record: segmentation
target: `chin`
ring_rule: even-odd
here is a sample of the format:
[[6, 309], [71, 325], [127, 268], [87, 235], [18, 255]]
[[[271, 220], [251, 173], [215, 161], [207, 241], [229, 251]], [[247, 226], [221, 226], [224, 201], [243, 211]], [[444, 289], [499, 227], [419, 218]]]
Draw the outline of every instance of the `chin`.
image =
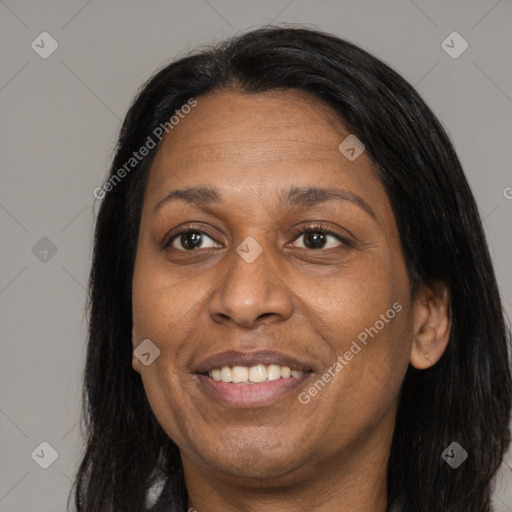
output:
[[206, 454], [202, 450], [201, 455], [204, 462], [217, 473], [225, 476], [227, 480], [250, 486], [269, 485], [269, 480], [277, 486], [293, 481], [297, 475], [297, 471], [304, 468], [304, 453], [300, 458], [296, 449], [292, 449], [296, 444], [292, 442], [283, 442], [273, 449], [269, 449], [267, 442], [264, 446], [257, 446], [254, 441], [245, 443], [231, 443], [229, 448], [220, 447], [218, 452], [214, 454]]

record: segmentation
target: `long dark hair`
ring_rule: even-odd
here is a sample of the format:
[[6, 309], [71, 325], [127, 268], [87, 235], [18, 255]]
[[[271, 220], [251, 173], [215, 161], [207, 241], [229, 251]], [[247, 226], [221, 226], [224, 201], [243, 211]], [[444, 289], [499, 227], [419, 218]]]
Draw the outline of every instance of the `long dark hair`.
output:
[[[304, 90], [328, 104], [364, 144], [391, 201], [409, 275], [413, 297], [419, 284], [430, 279], [443, 279], [451, 289], [453, 325], [447, 350], [438, 363], [423, 372], [409, 367], [402, 387], [387, 475], [389, 502], [401, 496], [403, 511], [442, 512], [489, 512], [492, 481], [510, 441], [509, 421], [512, 396], [510, 365], [510, 331], [506, 326], [500, 296], [477, 207], [452, 144], [436, 117], [412, 87], [387, 65], [355, 45], [333, 35], [296, 26], [271, 26], [245, 33], [212, 47], [203, 48], [162, 68], [140, 90], [124, 120], [109, 177], [112, 185], [104, 189], [97, 219], [89, 293], [89, 334], [83, 393], [83, 434], [87, 440], [73, 492], [78, 512], [122, 512], [143, 510], [147, 490], [155, 483], [158, 474], [179, 475], [182, 470], [179, 449], [159, 425], [148, 403], [139, 374], [131, 368], [132, 311], [131, 288], [137, 239], [146, 178], [158, 145], [131, 167], [125, 166], [136, 151], [192, 97], [201, 102], [201, 95], [226, 87], [248, 94], [280, 89]], [[440, 456], [453, 441], [461, 445], [470, 456], [458, 469], [452, 469]], [[126, 171], [118, 180], [123, 165]]]

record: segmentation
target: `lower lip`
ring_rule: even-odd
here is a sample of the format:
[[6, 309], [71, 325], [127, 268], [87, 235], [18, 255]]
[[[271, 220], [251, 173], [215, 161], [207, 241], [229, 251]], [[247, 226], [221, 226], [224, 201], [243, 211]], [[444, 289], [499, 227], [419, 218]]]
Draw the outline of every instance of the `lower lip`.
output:
[[222, 381], [217, 381], [209, 377], [202, 374], [196, 374], [201, 384], [201, 388], [210, 396], [232, 407], [248, 408], [264, 406], [272, 403], [277, 400], [297, 392], [298, 388], [303, 385], [304, 381], [310, 377], [313, 373], [309, 372], [297, 377], [284, 378], [255, 384], [242, 384], [226, 383]]

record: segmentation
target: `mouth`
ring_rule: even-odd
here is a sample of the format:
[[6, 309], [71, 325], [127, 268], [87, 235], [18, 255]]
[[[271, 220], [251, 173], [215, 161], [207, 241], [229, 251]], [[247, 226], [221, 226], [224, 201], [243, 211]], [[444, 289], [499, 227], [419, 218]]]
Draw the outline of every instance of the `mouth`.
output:
[[315, 373], [311, 363], [273, 352], [263, 351], [244, 353], [231, 351], [213, 357], [198, 365], [195, 372], [200, 384], [201, 392], [207, 395], [209, 401], [213, 399], [231, 407], [237, 407], [248, 408], [269, 405], [294, 393], [298, 393], [298, 388]]

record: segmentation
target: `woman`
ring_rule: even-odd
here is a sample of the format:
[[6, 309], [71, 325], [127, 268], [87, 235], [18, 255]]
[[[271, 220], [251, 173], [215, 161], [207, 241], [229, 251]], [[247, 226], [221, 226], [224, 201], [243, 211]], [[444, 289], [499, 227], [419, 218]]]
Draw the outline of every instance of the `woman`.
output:
[[490, 511], [492, 480], [510, 441], [509, 420], [512, 391], [508, 346], [510, 339], [477, 207], [451, 143], [436, 118], [409, 84], [381, 61], [336, 36], [307, 29], [270, 27], [256, 30], [173, 62], [154, 75], [144, 86], [125, 117], [109, 179], [94, 194], [102, 200], [97, 222], [90, 286], [90, 332], [84, 383], [84, 416], [88, 441], [75, 484], [75, 503], [78, 511], [290, 511]]

